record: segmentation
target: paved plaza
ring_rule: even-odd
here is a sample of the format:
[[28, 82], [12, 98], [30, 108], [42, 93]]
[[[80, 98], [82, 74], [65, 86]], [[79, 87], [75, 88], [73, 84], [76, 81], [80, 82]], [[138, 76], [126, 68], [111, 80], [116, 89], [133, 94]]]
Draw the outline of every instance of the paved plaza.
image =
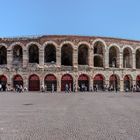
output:
[[35, 93], [0, 93], [0, 140], [140, 140], [140, 93], [117, 93], [117, 94], [113, 92], [109, 93], [72, 93], [68, 94], [62, 93], [57, 93], [53, 94], [51, 93], [47, 94], [34, 92]]

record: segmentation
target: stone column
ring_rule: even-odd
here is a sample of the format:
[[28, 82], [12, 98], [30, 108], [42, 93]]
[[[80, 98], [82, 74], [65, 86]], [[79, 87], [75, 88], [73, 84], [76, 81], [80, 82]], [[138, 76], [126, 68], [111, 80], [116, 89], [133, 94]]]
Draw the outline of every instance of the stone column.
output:
[[104, 64], [104, 68], [109, 68], [109, 50], [106, 48], [104, 51], [104, 55], [103, 60]]
[[124, 53], [120, 52], [119, 57], [119, 68], [123, 68], [123, 54]]
[[44, 50], [41, 48], [39, 52], [39, 65], [43, 66], [44, 64]]
[[136, 69], [136, 60], [135, 53], [132, 53], [132, 68], [135, 69]]
[[7, 67], [10, 68], [12, 67], [13, 56], [12, 55], [12, 50], [7, 50]]
[[75, 92], [79, 91], [77, 90], [78, 86], [78, 78], [77, 80], [78, 76], [79, 75], [75, 75], [73, 81], [73, 90], [75, 85]]
[[123, 79], [120, 79], [120, 90], [121, 92], [124, 91], [124, 83]]
[[75, 48], [73, 50], [73, 65], [76, 69], [78, 66], [78, 50], [79, 49]]
[[91, 75], [89, 78], [89, 92], [91, 90], [91, 86], [93, 91], [93, 77]]
[[58, 47], [56, 50], [56, 63], [57, 67], [61, 67], [61, 49]]
[[94, 65], [92, 64], [94, 63], [93, 60], [93, 48], [89, 48], [89, 58], [88, 56], [89, 67], [93, 68]]
[[28, 78], [29, 78], [27, 74], [25, 77], [24, 75], [24, 81], [23, 79], [24, 85], [23, 86], [27, 88], [28, 91], [28, 86], [29, 88], [28, 83]]
[[29, 60], [28, 51], [27, 50], [23, 50], [23, 67], [27, 67]]
[[57, 81], [57, 92], [61, 92], [61, 76], [59, 74]]
[[109, 79], [106, 79], [105, 82], [105, 83], [108, 87], [110, 84]]

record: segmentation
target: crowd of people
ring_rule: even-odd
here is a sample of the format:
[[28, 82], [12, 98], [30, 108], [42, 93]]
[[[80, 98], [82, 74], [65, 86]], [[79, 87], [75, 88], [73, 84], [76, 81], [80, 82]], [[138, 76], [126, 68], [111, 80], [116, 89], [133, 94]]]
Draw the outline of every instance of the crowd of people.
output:
[[[102, 86], [97, 84], [92, 85], [94, 86], [89, 87], [85, 84], [84, 83], [79, 85], [78, 86], [77, 88], [75, 83], [73, 86], [73, 88], [71, 84], [66, 83], [64, 89], [65, 93], [74, 92], [78, 91], [81, 92], [85, 92], [89, 91], [91, 92], [106, 91], [113, 91], [117, 92], [120, 91], [120, 87], [119, 87], [116, 85], [106, 85]], [[17, 84], [13, 87], [15, 88], [10, 88], [10, 86], [3, 83], [0, 83], [0, 91], [14, 91], [20, 93], [26, 91], [28, 91], [27, 87], [23, 87], [22, 84]], [[140, 92], [140, 85], [136, 85], [126, 86], [125, 84], [124, 89], [124, 91], [127, 92]], [[52, 84], [48, 87], [43, 85], [41, 85], [41, 92], [50, 92], [54, 93], [56, 90], [56, 88], [54, 84]]]

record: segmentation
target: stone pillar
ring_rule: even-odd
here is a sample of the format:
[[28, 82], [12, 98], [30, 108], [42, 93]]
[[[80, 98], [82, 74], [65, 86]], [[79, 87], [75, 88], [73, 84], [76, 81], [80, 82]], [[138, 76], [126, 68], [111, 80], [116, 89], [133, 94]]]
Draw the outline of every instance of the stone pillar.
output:
[[28, 75], [26, 76], [24, 76], [24, 81], [23, 79], [24, 85], [23, 86], [27, 88], [28, 91], [28, 86], [29, 88], [28, 83], [28, 77], [29, 79]]
[[124, 91], [124, 83], [123, 79], [120, 79], [120, 90], [121, 92]]
[[88, 62], [89, 66], [89, 67], [93, 68], [94, 65], [92, 64], [94, 63], [93, 60], [93, 49], [91, 48], [89, 48], [89, 55], [88, 60], [89, 64]]
[[136, 69], [136, 60], [135, 53], [132, 53], [132, 66], [133, 64], [132, 68], [135, 69]]
[[27, 67], [29, 60], [28, 51], [27, 50], [23, 50], [23, 67]]
[[123, 68], [123, 54], [124, 53], [120, 52], [119, 57], [119, 68]]
[[[108, 78], [107, 80], [106, 78], [105, 83], [107, 86], [108, 88], [110, 84], [109, 79]], [[110, 78], [110, 77], [109, 76], [109, 78]]]
[[104, 64], [104, 68], [109, 68], [109, 50], [106, 48], [104, 51], [104, 55], [103, 60]]
[[44, 64], [44, 50], [41, 48], [39, 52], [39, 65], [43, 66]]
[[89, 78], [89, 92], [91, 90], [91, 86], [93, 91], [93, 77], [91, 75]]
[[58, 76], [57, 83], [57, 92], [61, 92], [61, 76]]
[[13, 56], [12, 55], [12, 50], [7, 50], [7, 67], [10, 68], [12, 67]]
[[61, 50], [62, 49], [58, 48], [56, 50], [56, 63], [57, 67], [61, 67]]
[[75, 74], [73, 81], [73, 90], [75, 85], [75, 92], [79, 91], [78, 90], [78, 78], [77, 80], [78, 76], [76, 75]]
[[73, 50], [73, 65], [76, 69], [78, 66], [78, 50], [79, 49], [75, 48]]

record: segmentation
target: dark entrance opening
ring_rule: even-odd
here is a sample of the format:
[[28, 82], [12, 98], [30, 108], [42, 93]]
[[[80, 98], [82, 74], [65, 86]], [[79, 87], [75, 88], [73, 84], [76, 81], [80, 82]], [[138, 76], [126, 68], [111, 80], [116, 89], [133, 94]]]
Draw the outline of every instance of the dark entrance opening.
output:
[[119, 77], [118, 79], [117, 75], [114, 74], [110, 76], [109, 85], [109, 90], [117, 90], [115, 89], [119, 90]]
[[55, 63], [56, 61], [56, 50], [54, 45], [50, 44], [46, 46], [45, 49], [45, 53], [44, 51], [45, 55], [44, 54], [45, 57], [45, 63]]
[[13, 52], [13, 65], [21, 65], [23, 61], [23, 56], [22, 47], [18, 45], [16, 45], [15, 47], [14, 45]]
[[72, 63], [73, 59], [72, 61], [73, 52], [72, 47], [69, 45], [64, 45], [61, 50], [61, 65], [68, 66], [72, 66]]
[[30, 76], [29, 79], [29, 91], [40, 91], [40, 81], [38, 76], [34, 74]]
[[54, 91], [57, 91], [57, 81], [55, 76], [51, 74], [50, 74], [46, 76], [45, 79], [44, 84], [45, 82], [46, 90], [48, 91], [52, 91], [54, 87]]
[[130, 76], [128, 75], [127, 74], [124, 78], [124, 90], [127, 91], [132, 91], [132, 87], [131, 89], [132, 84], [132, 80]]
[[61, 91], [65, 91], [66, 84], [68, 84], [69, 90], [69, 91], [73, 91], [73, 79], [71, 75], [67, 74], [66, 74], [62, 76], [61, 83]]
[[15, 89], [18, 84], [20, 86], [21, 84], [23, 88], [23, 78], [19, 75], [15, 75], [13, 79], [13, 86]]
[[38, 63], [39, 65], [39, 51], [38, 46], [34, 45], [31, 45], [29, 48], [29, 63]]
[[2, 87], [2, 91], [6, 91], [6, 88], [7, 80], [6, 76], [2, 75], [0, 77], [0, 83]]
[[81, 91], [89, 91], [89, 79], [87, 75], [83, 74], [81, 74], [78, 79], [78, 84], [80, 92]]
[[0, 65], [7, 64], [7, 51], [5, 47], [3, 45], [0, 49]]
[[95, 75], [93, 83], [93, 87], [96, 87], [98, 91], [99, 90], [104, 90], [104, 79], [102, 75], [100, 74], [96, 75]]
[[78, 64], [81, 65], [88, 65], [88, 47], [84, 45], [80, 45], [78, 49]]
[[136, 68], [139, 69], [140, 69], [140, 50], [139, 48], [136, 52]]

